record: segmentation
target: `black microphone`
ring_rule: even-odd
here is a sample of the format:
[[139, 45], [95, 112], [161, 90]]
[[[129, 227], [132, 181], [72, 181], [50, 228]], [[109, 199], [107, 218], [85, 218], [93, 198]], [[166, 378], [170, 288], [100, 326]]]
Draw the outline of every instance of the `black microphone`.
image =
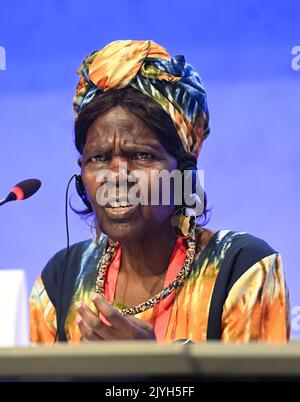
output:
[[18, 184], [13, 187], [11, 191], [6, 198], [0, 200], [0, 206], [10, 201], [18, 200], [22, 200], [26, 199], [30, 197], [38, 191], [41, 185], [41, 181], [37, 179], [28, 179], [18, 183]]

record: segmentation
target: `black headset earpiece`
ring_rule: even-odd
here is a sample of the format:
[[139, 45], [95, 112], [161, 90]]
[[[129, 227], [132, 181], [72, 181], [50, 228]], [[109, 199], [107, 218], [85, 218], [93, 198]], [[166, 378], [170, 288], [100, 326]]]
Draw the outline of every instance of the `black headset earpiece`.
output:
[[[178, 168], [182, 173], [183, 179], [183, 187], [184, 185], [184, 178], [185, 178], [184, 174], [187, 175], [192, 175], [192, 193], [194, 193], [196, 192], [197, 180], [197, 165], [193, 162], [190, 160], [184, 160], [179, 163]], [[186, 173], [183, 172], [187, 171], [186, 172]]]
[[91, 210], [91, 205], [88, 199], [88, 197], [83, 183], [81, 175], [75, 175], [75, 184], [76, 190], [79, 196], [83, 202], [86, 206], [88, 208]]

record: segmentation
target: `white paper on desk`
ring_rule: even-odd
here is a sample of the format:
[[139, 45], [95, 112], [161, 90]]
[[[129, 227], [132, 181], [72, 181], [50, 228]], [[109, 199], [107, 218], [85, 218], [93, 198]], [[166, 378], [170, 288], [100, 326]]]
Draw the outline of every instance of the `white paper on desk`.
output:
[[25, 272], [21, 270], [0, 270], [0, 347], [15, 346], [24, 346], [29, 344], [28, 336], [29, 332], [28, 327], [28, 313], [29, 307], [28, 305], [26, 279]]

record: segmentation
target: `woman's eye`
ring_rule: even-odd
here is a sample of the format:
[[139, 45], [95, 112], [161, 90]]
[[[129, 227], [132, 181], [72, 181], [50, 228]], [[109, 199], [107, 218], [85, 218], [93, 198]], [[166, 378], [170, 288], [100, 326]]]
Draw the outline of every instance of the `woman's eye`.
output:
[[91, 156], [90, 161], [98, 163], [100, 162], [104, 162], [106, 160], [104, 155], [97, 155], [92, 157]]
[[139, 152], [134, 155], [134, 158], [140, 160], [144, 160], [153, 158], [153, 155], [149, 153], [145, 152]]
[[[91, 156], [92, 157], [88, 158], [88, 162], [98, 163], [102, 163], [107, 162], [110, 158], [110, 156], [105, 154], [97, 154], [99, 155]], [[131, 157], [133, 159], [141, 161], [153, 159], [154, 157], [153, 155], [147, 152], [136, 152], [138, 153], [134, 153]]]

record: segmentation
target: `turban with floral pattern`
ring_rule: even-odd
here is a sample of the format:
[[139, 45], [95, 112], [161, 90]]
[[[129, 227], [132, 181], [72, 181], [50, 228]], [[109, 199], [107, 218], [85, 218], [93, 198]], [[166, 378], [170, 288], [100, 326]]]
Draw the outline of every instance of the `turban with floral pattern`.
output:
[[183, 55], [171, 57], [163, 47], [150, 40], [145, 41], [127, 40], [121, 40], [112, 42], [100, 50], [94, 52], [85, 59], [78, 71], [80, 78], [73, 101], [75, 120], [84, 106], [90, 102], [97, 93], [107, 91], [113, 88], [120, 89], [127, 87], [131, 87], [149, 96], [160, 105], [172, 120], [181, 140], [185, 151], [194, 153], [198, 157], [202, 141], [209, 135], [209, 116], [206, 93], [199, 75], [190, 64], [186, 63]]

